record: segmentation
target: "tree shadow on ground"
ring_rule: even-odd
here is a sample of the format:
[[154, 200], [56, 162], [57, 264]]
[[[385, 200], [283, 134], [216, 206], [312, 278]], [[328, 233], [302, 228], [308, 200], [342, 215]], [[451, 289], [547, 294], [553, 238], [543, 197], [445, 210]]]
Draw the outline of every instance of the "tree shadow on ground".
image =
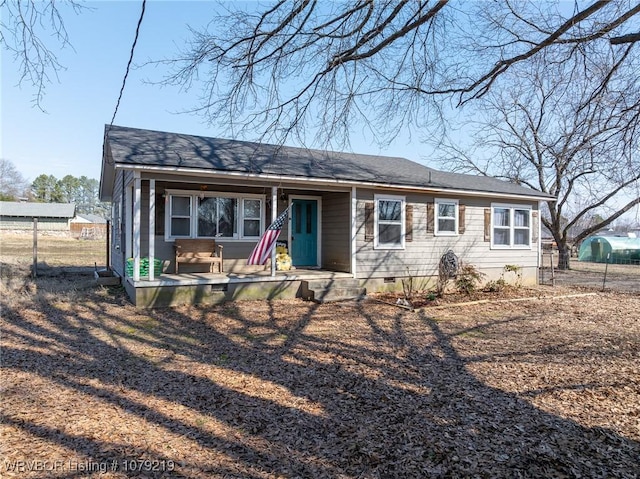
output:
[[[51, 451], [100, 464], [135, 460], [176, 461], [175, 471], [145, 471], [147, 477], [312, 477], [317, 478], [468, 477], [637, 477], [640, 444], [604, 428], [590, 428], [538, 409], [525, 400], [479, 381], [467, 368], [468, 359], [458, 355], [452, 336], [427, 316], [364, 302], [320, 305], [298, 301], [231, 303], [219, 306], [140, 311], [127, 304], [122, 294], [90, 295], [76, 303], [42, 300], [18, 306], [3, 304], [2, 366], [6, 377], [3, 393], [4, 446], [24, 452], [18, 441], [33, 443], [32, 451]], [[37, 477], [84, 477], [82, 471], [51, 472]], [[112, 471], [113, 477], [138, 476], [133, 471]], [[78, 414], [68, 414], [75, 403]]]

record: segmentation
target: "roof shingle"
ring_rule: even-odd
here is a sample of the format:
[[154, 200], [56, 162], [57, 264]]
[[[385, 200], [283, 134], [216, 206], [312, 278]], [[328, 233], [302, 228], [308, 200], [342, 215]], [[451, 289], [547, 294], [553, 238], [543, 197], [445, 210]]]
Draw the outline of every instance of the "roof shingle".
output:
[[117, 126], [112, 126], [105, 137], [105, 152], [109, 151], [114, 163], [119, 165], [198, 169], [222, 172], [274, 175], [303, 178], [312, 178], [401, 187], [428, 187], [432, 188], [517, 195], [547, 199], [552, 197], [538, 191], [515, 184], [489, 177], [446, 172], [433, 169], [404, 158], [326, 151], [189, 135]]
[[57, 218], [72, 218], [75, 214], [75, 204], [71, 203], [48, 203], [26, 202], [0, 202], [0, 215], [11, 217], [22, 217]]

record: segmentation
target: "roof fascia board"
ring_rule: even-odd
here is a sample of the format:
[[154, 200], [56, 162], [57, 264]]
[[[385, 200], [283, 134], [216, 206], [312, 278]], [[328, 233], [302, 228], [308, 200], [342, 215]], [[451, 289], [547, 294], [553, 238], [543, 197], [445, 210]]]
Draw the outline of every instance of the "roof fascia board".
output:
[[267, 180], [305, 184], [310, 183], [316, 185], [342, 185], [349, 188], [353, 186], [361, 187], [380, 188], [398, 190], [450, 194], [465, 196], [517, 199], [536, 201], [557, 201], [552, 197], [547, 198], [531, 195], [522, 195], [510, 193], [489, 192], [430, 187], [425, 187], [360, 181], [333, 179], [291, 177], [284, 175], [257, 173], [208, 171], [192, 168], [162, 167], [119, 164], [115, 166], [124, 170], [155, 172], [167, 172], [187, 176], [199, 175], [210, 178], [227, 178]]

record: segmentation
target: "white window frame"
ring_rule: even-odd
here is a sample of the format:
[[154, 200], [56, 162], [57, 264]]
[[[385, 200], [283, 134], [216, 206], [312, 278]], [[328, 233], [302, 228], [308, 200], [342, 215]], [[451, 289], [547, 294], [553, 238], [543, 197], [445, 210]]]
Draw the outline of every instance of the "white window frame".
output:
[[[491, 249], [508, 249], [529, 250], [533, 250], [532, 239], [532, 226], [532, 207], [528, 205], [508, 204], [498, 203], [491, 203]], [[509, 245], [495, 244], [495, 222], [494, 220], [496, 208], [509, 210], [509, 226], [505, 227], [498, 227], [509, 231]], [[528, 211], [528, 227], [519, 227], [515, 226], [515, 210]], [[523, 230], [528, 229], [528, 245], [518, 245], [514, 244], [516, 230]]]
[[[197, 235], [198, 225], [197, 226], [198, 218], [198, 199], [211, 197], [220, 198], [231, 198], [237, 200], [237, 208], [238, 214], [236, 219], [237, 223], [236, 228], [237, 233], [234, 233], [233, 237], [216, 237], [215, 239], [220, 242], [249, 241], [254, 241], [259, 239], [264, 230], [265, 195], [256, 194], [238, 194], [226, 192], [183, 190], [175, 190], [169, 189], [165, 191], [166, 198], [165, 217], [165, 241], [171, 242], [178, 238], [211, 238]], [[171, 208], [172, 206], [171, 197], [190, 197], [190, 233], [187, 237], [182, 235], [178, 236], [171, 235], [171, 222], [172, 216]], [[260, 218], [259, 235], [255, 236], [246, 236], [244, 233], [244, 199], [252, 199], [260, 201]]]
[[[455, 199], [436, 198], [434, 202], [434, 208], [435, 212], [434, 217], [434, 236], [459, 236], [459, 200]], [[440, 217], [439, 212], [439, 204], [453, 204], [455, 208], [454, 209], [454, 217]], [[442, 219], [454, 219], [454, 231], [440, 231], [439, 226], [439, 220]]]
[[[189, 218], [189, 235], [172, 235], [170, 237], [171, 239], [180, 238], [187, 238], [194, 237], [194, 223], [193, 219], [194, 201], [192, 195], [186, 194], [173, 194], [168, 196], [168, 208], [166, 208], [166, 217], [165, 228], [166, 234], [171, 235], [171, 224], [173, 218]], [[178, 197], [189, 198], [189, 215], [172, 215], [172, 208], [173, 204], [172, 199], [173, 196]]]
[[[388, 195], [374, 195], [374, 249], [397, 250], [405, 250], [405, 238], [406, 232], [405, 215], [406, 199], [404, 196]], [[389, 224], [397, 224], [397, 221], [384, 221], [380, 222], [379, 217], [379, 201], [396, 201], [401, 203], [401, 217], [399, 221], [400, 225], [400, 244], [390, 243], [380, 243], [379, 230], [380, 225]]]
[[[256, 197], [250, 197], [245, 195], [239, 198], [239, 205], [238, 222], [240, 223], [238, 226], [239, 234], [241, 239], [249, 239], [254, 240], [259, 239], [263, 231], [264, 223], [264, 200], [260, 198]], [[245, 200], [259, 200], [260, 202], [259, 214], [258, 217], [245, 217]], [[245, 234], [244, 230], [245, 224], [245, 220], [253, 220], [251, 221], [259, 220], [258, 236], [250, 236]]]
[[[239, 226], [237, 223], [240, 216], [240, 208], [239, 203], [242, 199], [225, 194], [205, 193], [196, 195], [193, 199], [193, 218], [195, 219], [193, 235], [194, 238], [213, 238], [217, 240], [224, 240], [237, 239], [241, 237]], [[215, 198], [216, 200], [223, 199], [228, 199], [235, 200], [233, 204], [236, 215], [237, 215], [236, 222], [232, 227], [233, 232], [231, 236], [198, 236], [199, 220], [198, 214], [200, 205], [199, 201], [210, 198]], [[216, 201], [216, 210], [219, 212], [220, 202]]]

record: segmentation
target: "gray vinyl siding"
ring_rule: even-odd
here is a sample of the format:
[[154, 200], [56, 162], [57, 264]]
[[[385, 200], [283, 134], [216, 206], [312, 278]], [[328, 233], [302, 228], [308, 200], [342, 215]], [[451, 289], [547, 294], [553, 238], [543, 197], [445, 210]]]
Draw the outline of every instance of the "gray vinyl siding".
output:
[[[351, 266], [350, 245], [350, 194], [346, 192], [320, 192], [322, 208], [321, 268], [331, 270], [348, 272]], [[156, 182], [156, 207], [158, 211], [156, 215], [155, 244], [155, 258], [165, 260], [165, 271], [174, 271], [174, 250], [172, 241], [165, 241], [164, 233], [165, 223], [164, 207], [160, 205], [164, 200], [163, 195], [166, 187], [164, 182]], [[217, 239], [218, 244], [223, 245], [224, 269], [228, 272], [245, 272], [256, 267], [247, 268], [246, 261], [258, 240], [233, 240]], [[148, 182], [143, 180], [141, 202], [141, 257], [148, 256]], [[255, 194], [257, 189], [211, 185], [209, 191], [251, 192]], [[271, 206], [267, 203], [264, 213], [264, 229], [271, 223]], [[286, 221], [279, 237], [279, 242], [287, 242], [289, 225]], [[186, 190], [194, 188], [191, 184], [171, 184], [170, 189]], [[278, 199], [278, 213], [286, 208], [287, 202]], [[309, 191], [290, 189], [288, 194], [309, 194]]]
[[123, 182], [124, 174], [122, 170], [118, 170], [115, 176], [114, 187], [112, 197], [112, 210], [113, 214], [111, 226], [111, 267], [119, 275], [124, 276], [125, 257], [125, 212], [124, 203]]
[[[155, 253], [155, 258], [164, 260], [164, 272], [174, 272], [175, 262], [174, 242], [165, 240], [164, 232], [167, 227], [165, 215], [165, 189], [188, 191], [198, 191], [200, 186], [189, 183], [170, 183], [159, 180], [156, 184]], [[223, 246], [224, 271], [241, 273], [257, 269], [261, 269], [265, 267], [246, 267], [246, 261], [259, 239], [243, 240], [218, 238], [215, 242]], [[141, 186], [141, 230], [140, 237], [141, 257], [148, 257], [149, 247], [149, 181], [143, 180]], [[224, 192], [260, 194], [264, 192], [264, 188], [234, 186], [230, 185], [208, 185], [208, 192]], [[271, 222], [271, 207], [267, 201], [264, 208], [263, 227], [268, 227]], [[286, 221], [278, 241], [286, 241], [288, 234], [288, 225]], [[278, 214], [286, 207], [286, 201], [278, 200]], [[188, 265], [183, 265], [180, 270], [187, 272], [191, 269]], [[202, 270], [202, 266], [195, 266], [193, 270]], [[270, 200], [270, 190], [266, 196]]]
[[349, 272], [351, 268], [350, 243], [350, 213], [351, 209], [350, 194], [346, 193], [324, 193], [322, 200], [322, 268], [335, 271]]
[[[460, 205], [465, 205], [465, 232], [456, 236], [436, 236], [431, 232], [427, 232], [427, 203], [433, 203], [435, 196], [417, 194], [406, 194], [406, 203], [413, 206], [413, 240], [406, 242], [404, 250], [394, 250], [374, 249], [374, 240], [365, 241], [364, 228], [358, 228], [357, 239], [357, 276], [362, 279], [373, 278], [419, 276], [434, 276], [438, 274], [438, 264], [442, 255], [451, 248], [461, 261], [472, 264], [488, 275], [486, 279], [497, 278], [506, 264], [517, 265], [530, 272], [538, 267], [538, 244], [534, 241], [531, 249], [491, 249], [491, 242], [484, 241], [484, 214], [486, 208], [491, 208], [492, 200], [480, 198], [449, 197], [458, 200]], [[373, 201], [375, 192], [370, 190], [358, 190], [357, 219], [358, 225], [364, 225], [365, 204], [368, 201]], [[501, 199], [500, 203], [530, 206], [533, 211], [537, 211], [537, 203], [505, 201]], [[533, 218], [531, 229], [537, 229], [537, 220]], [[437, 198], [448, 198], [445, 194]], [[533, 236], [537, 237], [535, 230]]]
[[[454, 196], [442, 194], [435, 195], [418, 192], [403, 192], [391, 189], [357, 189], [356, 230], [356, 276], [362, 280], [395, 277], [436, 277], [440, 258], [448, 249], [452, 249], [461, 261], [473, 264], [486, 274], [488, 279], [498, 278], [506, 264], [518, 265], [532, 275], [537, 271], [538, 261], [537, 240], [531, 249], [491, 249], [491, 242], [485, 241], [484, 234], [485, 209], [490, 209], [493, 203], [524, 205], [537, 211], [537, 202], [497, 200], [489, 198]], [[312, 191], [289, 186], [284, 189], [285, 195], [291, 195], [316, 196], [321, 198], [321, 265], [322, 269], [346, 272], [351, 271], [351, 204], [349, 191], [334, 189], [330, 191]], [[384, 194], [405, 197], [406, 204], [412, 206], [413, 216], [412, 241], [407, 241], [403, 250], [374, 249], [374, 240], [365, 240], [365, 203], [374, 201], [375, 194]], [[165, 193], [167, 189], [199, 191], [205, 189], [210, 192], [223, 191], [265, 195], [264, 229], [271, 223], [271, 187], [229, 184], [221, 185], [190, 182], [167, 181], [163, 178], [156, 181], [155, 257], [165, 261], [165, 271], [172, 272], [174, 258], [173, 241], [165, 241]], [[433, 203], [435, 198], [453, 198], [465, 207], [465, 232], [457, 236], [435, 236], [427, 227], [427, 205]], [[131, 226], [124, 227], [126, 216], [123, 189], [132, 187], [133, 173], [118, 170], [114, 183], [113, 200], [115, 205], [121, 204], [122, 218], [114, 218], [112, 225], [112, 267], [121, 275], [124, 271], [126, 247]], [[246, 267], [246, 261], [258, 240], [243, 240], [219, 239], [218, 243], [224, 246], [224, 272], [249, 272], [257, 267]], [[149, 185], [147, 177], [142, 180], [140, 228], [141, 256], [148, 257], [149, 225]], [[286, 241], [288, 237], [288, 223], [286, 221], [279, 241]], [[278, 199], [278, 213], [286, 207], [287, 201]], [[533, 219], [531, 228], [537, 238], [537, 219]]]

